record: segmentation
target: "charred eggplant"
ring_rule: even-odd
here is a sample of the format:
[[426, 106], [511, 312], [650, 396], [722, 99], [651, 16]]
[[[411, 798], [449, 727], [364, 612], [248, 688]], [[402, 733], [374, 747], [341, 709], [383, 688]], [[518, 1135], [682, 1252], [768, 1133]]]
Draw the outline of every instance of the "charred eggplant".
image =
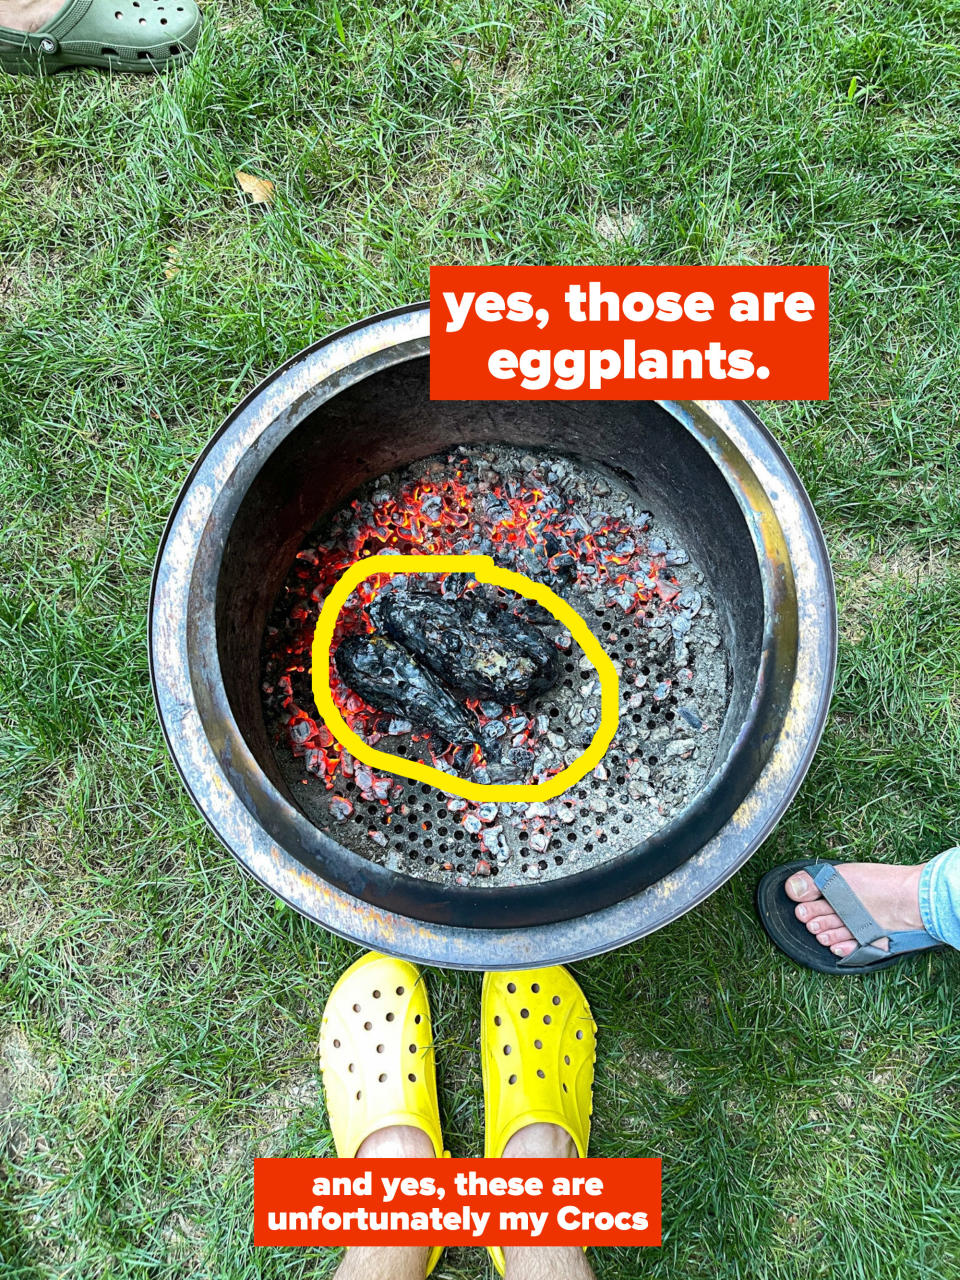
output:
[[558, 661], [555, 648], [536, 628], [504, 609], [473, 593], [459, 599], [422, 592], [388, 592], [381, 596], [375, 607], [377, 624], [392, 639], [415, 655], [433, 674], [466, 697], [495, 700], [507, 704], [521, 702], [552, 687], [558, 676]]
[[348, 636], [340, 643], [334, 654], [334, 662], [339, 675], [349, 688], [378, 710], [398, 716], [433, 732], [453, 744], [476, 743], [479, 738], [479, 725], [466, 708], [461, 705], [417, 659], [401, 645], [382, 634]]

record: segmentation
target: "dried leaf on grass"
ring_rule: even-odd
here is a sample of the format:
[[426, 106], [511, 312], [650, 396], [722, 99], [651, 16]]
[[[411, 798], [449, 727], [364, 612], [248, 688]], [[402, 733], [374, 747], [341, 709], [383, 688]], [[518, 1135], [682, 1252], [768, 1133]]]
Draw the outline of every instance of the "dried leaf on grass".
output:
[[164, 270], [164, 275], [165, 279], [169, 280], [174, 278], [180, 269], [180, 252], [176, 245], [168, 245], [165, 250], [167, 257], [167, 264]]
[[274, 184], [269, 180], [260, 178], [237, 169], [234, 174], [241, 189], [250, 196], [253, 203], [272, 203], [274, 196]]

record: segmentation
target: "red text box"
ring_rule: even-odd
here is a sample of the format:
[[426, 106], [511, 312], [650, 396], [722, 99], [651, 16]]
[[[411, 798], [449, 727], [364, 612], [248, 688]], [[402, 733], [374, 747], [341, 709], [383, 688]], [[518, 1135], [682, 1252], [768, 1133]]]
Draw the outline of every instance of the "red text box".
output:
[[430, 354], [431, 398], [445, 400], [736, 398], [779, 400], [828, 398], [829, 278], [826, 266], [610, 267], [509, 266], [435, 266], [431, 267]]
[[429, 1159], [275, 1159], [254, 1160], [254, 1241], [256, 1245], [528, 1245], [659, 1245], [661, 1241], [661, 1163], [659, 1159], [501, 1159], [497, 1160]]

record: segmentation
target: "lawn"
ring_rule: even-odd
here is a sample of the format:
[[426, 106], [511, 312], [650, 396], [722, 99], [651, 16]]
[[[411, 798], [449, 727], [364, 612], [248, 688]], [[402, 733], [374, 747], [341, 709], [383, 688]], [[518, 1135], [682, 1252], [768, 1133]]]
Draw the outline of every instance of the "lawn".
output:
[[[509, 0], [342, 0], [207, 3], [204, 41], [193, 63], [174, 76], [116, 80], [86, 72], [44, 81], [0, 77], [0, 489], [3, 513], [0, 690], [3, 885], [0, 920], [0, 1275], [25, 1280], [238, 1280], [330, 1274], [335, 1260], [303, 1249], [252, 1249], [252, 1156], [331, 1151], [314, 1055], [324, 994], [357, 950], [305, 922], [246, 878], [193, 811], [166, 756], [150, 693], [144, 624], [152, 562], [166, 515], [195, 456], [233, 404], [282, 360], [345, 322], [426, 295], [429, 262], [826, 262], [832, 269], [832, 396], [830, 402], [761, 406], [810, 490], [835, 558], [842, 632], [837, 690], [823, 745], [791, 811], [749, 866], [698, 910], [641, 943], [575, 967], [600, 1025], [594, 1154], [663, 1157], [665, 1238], [662, 1250], [596, 1252], [598, 1276], [658, 1280], [941, 1280], [960, 1273], [958, 957], [934, 954], [870, 979], [827, 981], [792, 966], [770, 948], [752, 913], [752, 885], [766, 867], [803, 854], [918, 862], [960, 839], [960, 343], [960, 8], [956, 0], [736, 0], [732, 3]], [[445, 1130], [455, 1155], [481, 1151], [477, 975], [431, 972]], [[236, 187], [237, 168], [274, 182], [273, 205], [251, 205]], [[487, 1275], [480, 1254], [448, 1252], [439, 1277]]]

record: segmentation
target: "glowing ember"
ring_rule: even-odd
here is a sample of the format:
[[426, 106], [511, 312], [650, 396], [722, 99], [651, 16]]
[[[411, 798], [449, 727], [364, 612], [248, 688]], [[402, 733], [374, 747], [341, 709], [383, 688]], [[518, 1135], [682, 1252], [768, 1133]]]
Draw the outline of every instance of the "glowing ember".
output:
[[[351, 816], [370, 825], [370, 804], [379, 806], [376, 843], [383, 847], [393, 823], [412, 824], [409, 784], [356, 763], [317, 718], [310, 691], [310, 651], [316, 618], [327, 593], [350, 565], [373, 554], [487, 554], [501, 565], [546, 583], [588, 617], [602, 641], [607, 631], [628, 638], [620, 655], [622, 743], [639, 742], [668, 725], [673, 747], [682, 740], [690, 760], [705, 733], [715, 742], [718, 716], [706, 720], [704, 704], [673, 710], [694, 685], [687, 638], [704, 601], [692, 582], [680, 582], [676, 572], [689, 558], [653, 531], [653, 516], [629, 501], [603, 502], [612, 485], [594, 472], [586, 503], [581, 471], [565, 460], [522, 457], [500, 448], [496, 452], [432, 459], [394, 481], [378, 480], [318, 528], [319, 536], [298, 553], [265, 634], [263, 688], [268, 721], [301, 767], [303, 784], [329, 791], [328, 814], [345, 829]], [[568, 633], [534, 604], [500, 595], [489, 604], [508, 607], [535, 625], [557, 652], [567, 690], [578, 686], [567, 715], [562, 716], [550, 696], [508, 706], [491, 698], [466, 700], [481, 728], [480, 745], [453, 745], [424, 731], [404, 716], [377, 711], [344, 685], [331, 661], [330, 684], [345, 721], [368, 743], [426, 760], [441, 769], [484, 781], [537, 781], [561, 769], [592, 738], [599, 716], [599, 682]], [[483, 805], [433, 794], [460, 832], [455, 861], [426, 857], [429, 864], [485, 879], [501, 872], [519, 838], [534, 859], [523, 865], [527, 875], [547, 869], [546, 854], [560, 862], [577, 858], [571, 847], [583, 790], [548, 804]], [[659, 758], [621, 749], [615, 769], [629, 800], [654, 798], [660, 826], [673, 812], [649, 784]], [[341, 612], [332, 650], [345, 638], [375, 631], [371, 608], [390, 576], [381, 574], [362, 583]], [[484, 589], [463, 575], [437, 575], [425, 582], [438, 595], [461, 601]], [[435, 836], [425, 822], [421, 841], [429, 849]], [[590, 810], [601, 824], [605, 815], [592, 796]], [[598, 766], [597, 782], [608, 781], [605, 766]], [[466, 863], [464, 844], [476, 851]]]

